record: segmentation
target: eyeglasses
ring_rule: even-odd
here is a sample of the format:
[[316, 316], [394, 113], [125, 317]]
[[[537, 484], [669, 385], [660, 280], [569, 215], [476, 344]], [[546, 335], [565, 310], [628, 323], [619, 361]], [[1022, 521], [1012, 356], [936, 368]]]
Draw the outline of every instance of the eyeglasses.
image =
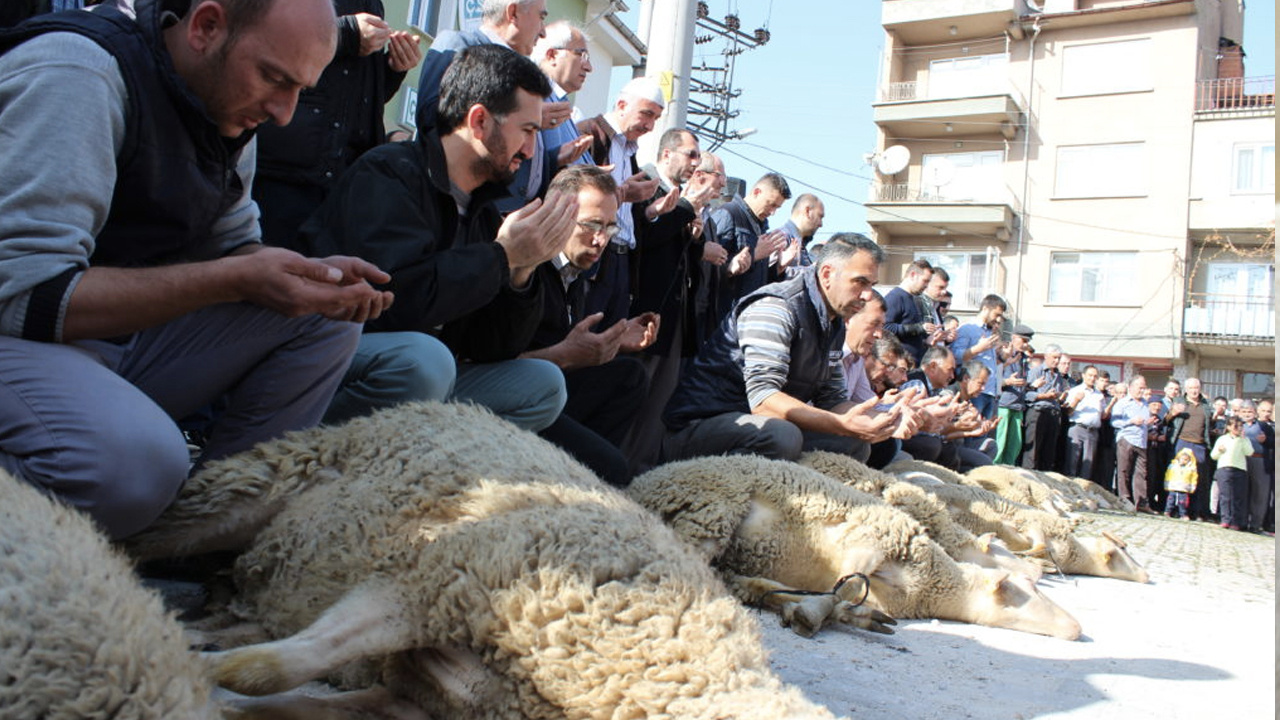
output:
[[590, 51], [586, 48], [575, 48], [561, 47], [555, 49], [562, 50], [576, 54], [584, 61], [590, 60]]
[[696, 161], [701, 160], [701, 152], [696, 149], [691, 149], [689, 150], [678, 150], [677, 153], [684, 155], [690, 159]]
[[590, 232], [593, 236], [598, 235], [603, 235], [606, 240], [611, 240], [621, 231], [621, 227], [615, 223], [607, 224], [595, 221], [577, 221], [577, 225], [584, 230]]

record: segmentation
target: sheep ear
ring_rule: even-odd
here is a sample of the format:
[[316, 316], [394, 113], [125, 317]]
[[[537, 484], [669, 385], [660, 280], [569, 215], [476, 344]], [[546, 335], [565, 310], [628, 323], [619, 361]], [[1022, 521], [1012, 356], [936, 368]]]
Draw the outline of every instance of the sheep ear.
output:
[[995, 538], [995, 534], [991, 532], [988, 532], [976, 538], [976, 543], [981, 552], [985, 554], [991, 552], [991, 544]]
[[1122, 539], [1106, 530], [1102, 530], [1101, 535], [1109, 540], [1120, 548], [1126, 548], [1127, 544]]
[[988, 576], [988, 588], [992, 596], [998, 601], [1003, 600], [1006, 590], [1006, 584], [1010, 577], [1010, 573], [1006, 571], [999, 571]]

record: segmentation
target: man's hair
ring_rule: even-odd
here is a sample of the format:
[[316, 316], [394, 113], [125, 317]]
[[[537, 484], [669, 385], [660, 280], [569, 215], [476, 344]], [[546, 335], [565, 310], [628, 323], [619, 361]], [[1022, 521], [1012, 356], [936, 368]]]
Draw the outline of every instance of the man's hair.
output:
[[716, 165], [719, 157], [710, 152], [704, 151], [701, 154], [701, 159], [696, 170], [702, 172], [717, 172]]
[[673, 127], [666, 130], [660, 138], [658, 146], [658, 152], [659, 158], [666, 150], [676, 151], [683, 142], [686, 136], [691, 137], [697, 142], [697, 137], [690, 131], [684, 128]]
[[933, 272], [935, 277], [940, 277], [944, 281], [950, 283], [950, 277], [946, 270], [942, 266], [938, 265], [933, 265]]
[[482, 11], [482, 20], [489, 22], [495, 22], [501, 19], [505, 13], [507, 7], [511, 5], [527, 5], [535, 1], [533, 0], [483, 0]]
[[548, 193], [558, 191], [575, 195], [585, 188], [592, 188], [606, 195], [615, 195], [617, 190], [617, 184], [614, 178], [607, 172], [594, 165], [575, 164], [563, 169], [554, 176], [548, 188]]
[[951, 351], [946, 346], [936, 345], [928, 348], [922, 356], [920, 364], [922, 367], [936, 361], [944, 359], [947, 357], [954, 357]]
[[1256, 406], [1253, 401], [1248, 399], [1244, 399], [1240, 404], [1238, 409], [1252, 409], [1256, 411]]
[[532, 61], [505, 47], [489, 44], [466, 47], [459, 52], [445, 72], [441, 81], [437, 124], [441, 135], [448, 135], [463, 124], [471, 107], [480, 104], [492, 115], [501, 118], [515, 110], [518, 104], [517, 90], [521, 89], [545, 99], [551, 91], [548, 79]]
[[995, 293], [984, 296], [980, 304], [980, 309], [998, 308], [1007, 311], [1008, 307], [1006, 301]]
[[871, 297], [865, 302], [864, 307], [872, 304], [876, 304], [886, 309], [886, 302], [883, 295], [878, 291], [873, 288], [871, 291]]
[[803, 193], [794, 200], [791, 213], [793, 215], [800, 211], [816, 205], [821, 202], [817, 196], [811, 193]]
[[1180, 388], [1181, 388], [1181, 383], [1177, 379], [1171, 378], [1166, 382], [1166, 386], [1171, 384]]
[[906, 352], [904, 347], [897, 337], [891, 334], [887, 334], [873, 342], [872, 355], [879, 362], [887, 364], [891, 360], [906, 357]]
[[[277, 0], [219, 0], [226, 18], [226, 27], [228, 39], [225, 47], [230, 48], [244, 32], [258, 24]], [[194, 8], [197, 3], [191, 2], [189, 8]]]
[[1082, 376], [1085, 372], [1092, 368], [1096, 371], [1098, 371], [1097, 370], [1096, 366], [1092, 365], [1086, 365], [1081, 371]]
[[1141, 379], [1145, 384], [1146, 378], [1140, 373], [1136, 373], [1136, 372], [1127, 379], [1126, 384], [1132, 386], [1137, 380]]
[[1228, 402], [1226, 397], [1219, 395], [1220, 396], [1216, 396], [1213, 400], [1214, 404], [1220, 400], [1225, 403]]
[[859, 233], [851, 233], [847, 232], [834, 234], [823, 246], [814, 260], [816, 266], [842, 264], [852, 257], [859, 251], [864, 251], [870, 253], [877, 264], [882, 264], [885, 257], [883, 249], [873, 241]]
[[967, 361], [962, 367], [963, 377], [966, 378], [976, 379], [984, 372], [989, 373], [990, 369], [978, 359]]
[[546, 56], [549, 51], [564, 48], [573, 41], [575, 31], [581, 33], [581, 29], [575, 24], [567, 20], [559, 20], [545, 25], [545, 35], [535, 42], [531, 58], [540, 63]]
[[1062, 348], [1057, 344], [1050, 344], [1044, 347], [1043, 353], [1044, 355], [1053, 354], [1063, 354]]
[[761, 188], [773, 190], [779, 193], [784, 200], [791, 198], [791, 192], [788, 183], [782, 175], [774, 172], [770, 172], [761, 177], [754, 185], [753, 188]]
[[926, 259], [916, 259], [908, 267], [905, 276], [908, 277], [926, 272], [933, 272], [933, 267]]

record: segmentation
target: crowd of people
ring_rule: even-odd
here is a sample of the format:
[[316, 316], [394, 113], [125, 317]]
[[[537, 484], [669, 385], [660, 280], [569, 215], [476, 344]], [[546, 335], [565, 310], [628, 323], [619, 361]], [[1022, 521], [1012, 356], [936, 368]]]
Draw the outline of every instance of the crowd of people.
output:
[[[637, 141], [655, 129], [667, 102], [656, 80], [635, 78], [593, 116], [570, 103], [594, 68], [582, 29], [547, 17], [545, 0], [487, 0], [478, 30], [442, 33], [424, 55], [416, 36], [389, 28], [378, 0], [259, 0], [139, 0], [38, 16], [6, 34], [0, 48], [0, 120], [9, 138], [0, 153], [0, 310], [0, 467], [84, 509], [114, 537], [127, 537], [154, 521], [194, 469], [292, 429], [338, 422], [416, 399], [475, 403], [563, 448], [615, 486], [661, 462], [706, 454], [751, 453], [790, 460], [813, 448], [845, 453], [880, 468], [905, 455], [962, 470], [996, 461], [1094, 478], [1150, 513], [1167, 507], [1241, 529], [1259, 528], [1270, 499], [1271, 404], [1211, 415], [1196, 389], [1149, 403], [1141, 376], [1116, 385], [1090, 365], [1074, 378], [1070, 359], [1054, 345], [1035, 355], [1032, 329], [1005, 321], [1006, 301], [990, 294], [970, 324], [951, 316], [947, 273], [922, 260], [912, 264], [898, 287], [878, 293], [884, 250], [857, 232], [814, 239], [824, 220], [823, 202], [768, 172], [740, 196], [725, 197], [726, 166], [685, 127], [662, 132], [652, 163], [640, 164]], [[421, 62], [415, 136], [390, 142], [382, 123], [383, 105]], [[1186, 447], [1199, 480], [1177, 459], [1167, 500], [1161, 469]], [[1209, 461], [1221, 467], [1217, 505], [1210, 505]], [[75, 125], [56, 143], [45, 142], [48, 127]], [[789, 220], [772, 230], [769, 222], [790, 200]]]

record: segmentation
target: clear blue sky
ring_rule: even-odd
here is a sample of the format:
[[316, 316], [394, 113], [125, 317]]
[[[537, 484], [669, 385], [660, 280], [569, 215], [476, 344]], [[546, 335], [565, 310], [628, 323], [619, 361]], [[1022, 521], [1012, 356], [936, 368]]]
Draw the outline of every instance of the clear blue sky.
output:
[[[735, 11], [745, 32], [767, 26], [772, 36], [768, 44], [738, 57], [734, 86], [743, 92], [733, 107], [741, 113], [729, 129], [755, 128], [758, 132], [743, 140], [730, 142], [719, 150], [729, 174], [751, 182], [770, 169], [780, 172], [789, 180], [794, 194], [813, 192], [824, 199], [827, 219], [821, 234], [843, 231], [867, 232], [864, 207], [875, 172], [863, 162], [863, 155], [875, 149], [875, 128], [870, 115], [883, 45], [879, 3], [841, 0], [794, 2], [707, 0], [713, 19]], [[1253, 0], [1246, 5], [1245, 30], [1246, 74], [1251, 77], [1274, 75], [1275, 29], [1275, 1]], [[708, 65], [719, 65], [722, 43], [718, 40], [695, 47], [694, 66], [705, 58]], [[635, 27], [639, 2], [632, 2], [633, 9], [623, 17]], [[630, 73], [621, 68], [615, 71], [613, 86], [619, 86]]]

